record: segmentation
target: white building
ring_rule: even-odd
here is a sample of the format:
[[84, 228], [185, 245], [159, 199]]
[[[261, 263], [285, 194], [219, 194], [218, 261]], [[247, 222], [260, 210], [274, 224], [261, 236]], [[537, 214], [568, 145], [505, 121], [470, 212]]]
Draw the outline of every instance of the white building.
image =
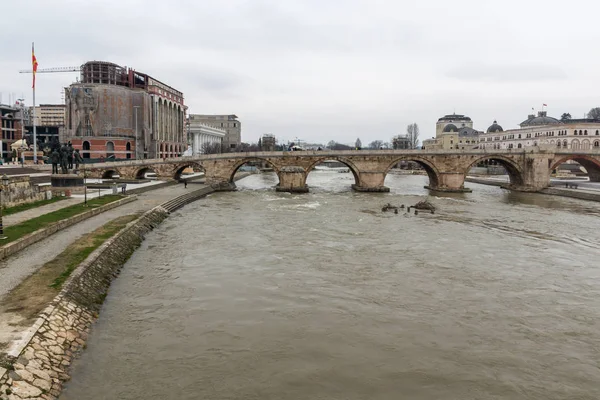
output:
[[191, 121], [214, 127], [225, 131], [225, 136], [223, 139], [223, 152], [234, 152], [238, 151], [241, 143], [241, 123], [236, 115], [232, 114], [224, 115], [212, 115], [190, 114], [190, 119]]
[[194, 115], [190, 115], [188, 128], [189, 140], [191, 141], [192, 155], [204, 154], [209, 147], [217, 145], [220, 153], [223, 141], [226, 135], [226, 130], [211, 126], [194, 119]]
[[486, 133], [479, 135], [479, 149], [519, 149], [534, 146], [548, 146], [576, 150], [600, 150], [600, 121], [589, 119], [579, 119], [563, 121], [547, 116], [546, 111], [540, 111], [537, 116], [531, 115], [520, 124], [521, 129], [505, 130], [495, 122], [488, 128]]

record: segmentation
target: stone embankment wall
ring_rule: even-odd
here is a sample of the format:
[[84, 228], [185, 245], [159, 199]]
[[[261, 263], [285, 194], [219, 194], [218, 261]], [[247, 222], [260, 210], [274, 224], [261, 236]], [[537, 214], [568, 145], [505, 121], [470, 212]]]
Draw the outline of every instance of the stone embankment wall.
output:
[[29, 176], [18, 176], [16, 177], [10, 177], [10, 183], [2, 188], [2, 205], [5, 207], [12, 207], [17, 205], [24, 204], [51, 198], [52, 195], [51, 186], [40, 186], [32, 183]]
[[117, 276], [122, 266], [141, 243], [145, 235], [161, 223], [173, 211], [190, 202], [214, 192], [212, 188], [203, 188], [174, 199], [145, 213], [142, 217], [130, 223], [116, 235], [107, 241], [95, 251], [74, 271], [53, 301], [41, 314], [22, 340], [11, 345], [5, 359], [0, 361], [0, 400], [41, 399], [48, 400], [59, 397], [64, 382], [69, 380], [69, 367], [76, 354], [83, 349], [92, 323], [97, 316], [112, 280]]

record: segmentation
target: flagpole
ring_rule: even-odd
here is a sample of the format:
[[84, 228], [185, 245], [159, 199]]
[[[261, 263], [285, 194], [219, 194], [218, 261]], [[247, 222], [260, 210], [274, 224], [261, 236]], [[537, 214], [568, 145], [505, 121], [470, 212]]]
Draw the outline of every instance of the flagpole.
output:
[[[36, 124], [36, 120], [35, 109], [36, 105], [35, 94], [35, 82], [34, 80], [33, 88], [33, 153], [34, 151], [33, 158], [34, 164], [37, 164], [37, 145]], [[32, 54], [34, 54], [34, 44], [32, 41]], [[33, 73], [34, 74], [34, 78], [35, 80], [35, 70]]]

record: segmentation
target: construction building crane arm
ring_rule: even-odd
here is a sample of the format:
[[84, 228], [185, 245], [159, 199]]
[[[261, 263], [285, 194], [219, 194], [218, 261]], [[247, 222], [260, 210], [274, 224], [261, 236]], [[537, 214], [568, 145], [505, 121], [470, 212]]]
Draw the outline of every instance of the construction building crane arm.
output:
[[[37, 73], [48, 73], [67, 72], [79, 72], [81, 71], [81, 67], [55, 67], [53, 68], [38, 68], [36, 72]], [[19, 73], [30, 73], [34, 72], [30, 69], [28, 70], [20, 70]]]

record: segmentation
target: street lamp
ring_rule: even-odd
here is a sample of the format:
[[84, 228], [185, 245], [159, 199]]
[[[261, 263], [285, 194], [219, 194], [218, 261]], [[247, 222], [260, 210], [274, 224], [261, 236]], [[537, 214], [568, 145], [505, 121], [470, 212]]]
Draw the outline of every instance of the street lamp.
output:
[[2, 215], [3, 201], [3, 193], [6, 187], [7, 189], [10, 182], [10, 178], [5, 174], [4, 174], [1, 179], [2, 186], [1, 184], [0, 189], [0, 240], [6, 239], [8, 238], [4, 235], [3, 228]]

